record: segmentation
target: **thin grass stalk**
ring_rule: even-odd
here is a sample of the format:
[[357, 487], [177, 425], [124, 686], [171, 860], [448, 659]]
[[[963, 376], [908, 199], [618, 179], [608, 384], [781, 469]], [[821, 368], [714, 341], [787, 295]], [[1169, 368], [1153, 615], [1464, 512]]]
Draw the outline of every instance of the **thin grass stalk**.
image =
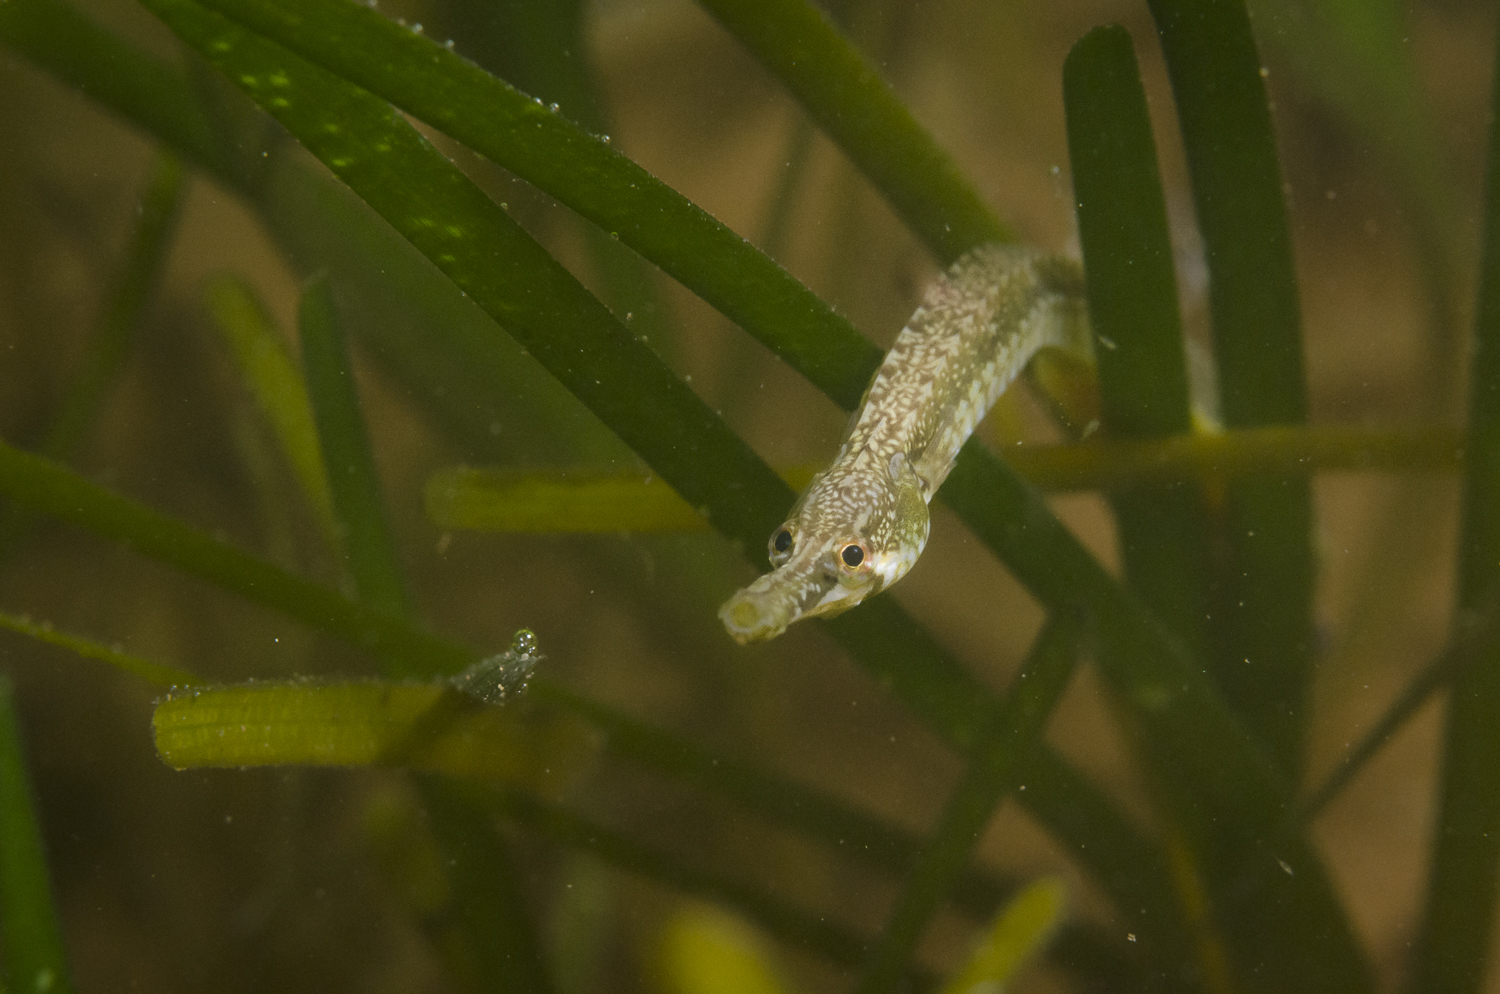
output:
[[[1436, 821], [1426, 894], [1413, 964], [1406, 990], [1428, 994], [1467, 994], [1483, 989], [1493, 969], [1490, 960], [1500, 866], [1500, 793], [1493, 789], [1494, 772], [1500, 764], [1500, 645], [1493, 645], [1455, 678], [1449, 699]], [[1478, 608], [1500, 579], [1500, 127], [1492, 113], [1500, 104], [1500, 68], [1493, 72], [1491, 136], [1485, 186], [1485, 209], [1472, 358], [1460, 537], [1456, 625]]]
[[326, 276], [317, 276], [304, 287], [299, 310], [299, 327], [304, 372], [340, 534], [342, 554], [360, 601], [380, 612], [410, 616], [413, 608], [402, 575], [395, 543], [387, 523], [379, 478], [366, 430], [336, 302]]
[[1054, 616], [1038, 637], [1009, 694], [975, 744], [966, 771], [948, 801], [931, 836], [913, 864], [886, 922], [865, 958], [856, 987], [859, 994], [874, 994], [894, 990], [926, 927], [962, 871], [999, 802], [1017, 786], [1017, 777], [1040, 737], [1075, 668], [1079, 646], [1080, 627], [1076, 619]]
[[204, 682], [201, 678], [191, 672], [133, 655], [91, 639], [57, 630], [49, 623], [38, 622], [6, 612], [0, 612], [0, 628], [105, 664], [115, 669], [164, 688], [194, 686]]
[[297, 576], [170, 516], [109, 491], [48, 460], [0, 443], [0, 491], [36, 510], [85, 529], [109, 541], [124, 543], [135, 551], [298, 620], [384, 658], [400, 659], [404, 677], [457, 672], [477, 657], [473, 651], [440, 638], [399, 618], [371, 609], [313, 581]]
[[4, 976], [13, 991], [72, 994], [73, 987], [62, 933], [50, 885], [45, 848], [25, 761], [21, 731], [10, 680], [0, 675], [0, 935], [3, 939]]
[[[128, 357], [138, 328], [143, 321], [171, 245], [184, 190], [184, 172], [181, 162], [169, 152], [161, 152], [153, 159], [138, 204], [138, 211], [118, 270], [111, 279], [79, 367], [68, 384], [58, 408], [38, 447], [45, 456], [68, 462], [77, 454]], [[15, 548], [30, 529], [31, 517], [10, 507], [0, 518], [0, 555]]]

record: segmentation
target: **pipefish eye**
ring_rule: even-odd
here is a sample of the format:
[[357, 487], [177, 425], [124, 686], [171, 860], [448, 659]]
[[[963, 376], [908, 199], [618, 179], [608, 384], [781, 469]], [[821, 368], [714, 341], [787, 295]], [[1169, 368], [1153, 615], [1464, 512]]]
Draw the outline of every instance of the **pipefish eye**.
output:
[[858, 569], [866, 559], [866, 551], [860, 543], [851, 543], [844, 546], [840, 553], [840, 557], [844, 565], [850, 569]]
[[790, 526], [784, 526], [774, 532], [769, 542], [769, 557], [773, 565], [778, 567], [788, 560], [795, 546], [795, 538]]

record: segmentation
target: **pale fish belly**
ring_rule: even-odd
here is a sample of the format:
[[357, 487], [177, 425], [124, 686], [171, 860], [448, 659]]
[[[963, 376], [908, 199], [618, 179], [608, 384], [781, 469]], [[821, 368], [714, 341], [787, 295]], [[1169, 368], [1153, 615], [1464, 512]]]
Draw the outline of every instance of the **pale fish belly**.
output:
[[997, 399], [1041, 348], [1059, 348], [1087, 358], [1090, 352], [1082, 272], [1075, 262], [1011, 246], [985, 245], [964, 255], [931, 287], [878, 370], [831, 465], [813, 479], [768, 543], [773, 569], [726, 601], [719, 613], [730, 634], [741, 643], [771, 639], [802, 618], [836, 615], [899, 580], [917, 560], [928, 537], [928, 503], [951, 469], [960, 448]]

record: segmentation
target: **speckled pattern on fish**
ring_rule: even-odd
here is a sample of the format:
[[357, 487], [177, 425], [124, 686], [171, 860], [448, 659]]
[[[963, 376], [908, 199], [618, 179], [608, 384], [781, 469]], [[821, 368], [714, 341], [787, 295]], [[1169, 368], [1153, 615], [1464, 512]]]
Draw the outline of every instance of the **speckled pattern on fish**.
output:
[[931, 287], [878, 370], [831, 465], [814, 478], [769, 542], [773, 569], [727, 601], [719, 613], [731, 635], [742, 643], [773, 638], [800, 618], [838, 614], [895, 582], [912, 567], [925, 545], [929, 526], [928, 503], [951, 469], [958, 452], [988, 410], [1040, 348], [1053, 347], [1088, 356], [1090, 347], [1081, 270], [1075, 262], [1011, 246], [985, 245], [963, 256]]

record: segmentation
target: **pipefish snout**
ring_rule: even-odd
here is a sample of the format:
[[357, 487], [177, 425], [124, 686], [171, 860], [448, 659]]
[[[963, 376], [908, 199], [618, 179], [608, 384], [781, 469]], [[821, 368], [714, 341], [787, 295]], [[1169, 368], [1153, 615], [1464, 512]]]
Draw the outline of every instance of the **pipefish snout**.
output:
[[929, 502], [952, 468], [958, 451], [993, 404], [1039, 350], [1056, 347], [1086, 359], [1091, 356], [1082, 271], [1076, 262], [1012, 246], [984, 245], [962, 256], [931, 286], [873, 378], [831, 465], [813, 479], [768, 542], [772, 570], [735, 594], [718, 612], [730, 635], [742, 643], [772, 639], [800, 619], [839, 614], [899, 580], [919, 558], [929, 535]]

